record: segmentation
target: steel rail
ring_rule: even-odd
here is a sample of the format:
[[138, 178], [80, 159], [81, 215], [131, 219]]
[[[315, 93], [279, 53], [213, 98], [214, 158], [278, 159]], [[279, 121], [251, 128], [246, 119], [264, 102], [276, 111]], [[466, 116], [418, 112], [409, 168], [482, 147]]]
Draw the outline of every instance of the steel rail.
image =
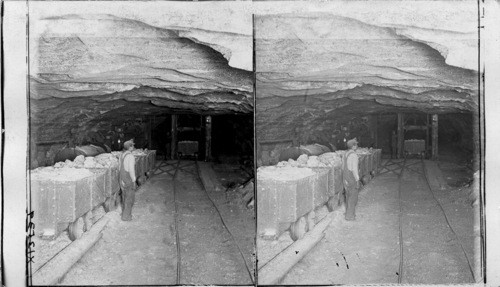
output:
[[253, 285], [254, 284], [255, 284], [254, 278], [249, 265], [237, 241], [232, 233], [226, 224], [222, 215], [220, 211], [215, 203], [204, 186], [201, 179], [198, 167], [198, 165], [195, 161], [196, 171], [196, 173], [203, 189], [207, 197], [210, 201], [214, 207], [221, 220], [222, 224], [224, 227], [228, 232], [232, 240], [237, 248], [242, 259], [244, 263], [248, 274]]
[[455, 237], [455, 238], [459, 244], [468, 264], [469, 270], [471, 272], [472, 278], [476, 283], [476, 280], [472, 265], [460, 239], [454, 230], [444, 209], [442, 205], [435, 195], [435, 194], [430, 184], [429, 180], [425, 171], [425, 167], [423, 159], [421, 159], [422, 164], [424, 171], [424, 177], [428, 188], [431, 193], [433, 198], [438, 204], [438, 205], [444, 216], [447, 224]]
[[175, 209], [174, 216], [174, 225], [176, 241], [177, 262], [176, 269], [176, 285], [180, 285], [181, 277], [181, 264], [182, 260], [181, 255], [181, 250], [180, 241], [179, 230], [178, 225], [179, 225], [178, 221], [178, 217], [179, 211], [178, 212], [177, 193], [176, 178], [179, 170], [180, 160], [178, 160], [177, 163], [174, 175], [173, 176], [173, 181], [174, 205]]

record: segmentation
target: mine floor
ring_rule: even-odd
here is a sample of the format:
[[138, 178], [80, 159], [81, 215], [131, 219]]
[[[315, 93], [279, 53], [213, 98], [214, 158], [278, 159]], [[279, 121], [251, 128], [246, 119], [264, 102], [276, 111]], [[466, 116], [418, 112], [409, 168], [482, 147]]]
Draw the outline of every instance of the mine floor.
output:
[[[196, 171], [196, 164], [192, 161], [181, 161], [175, 182], [172, 179], [174, 162], [170, 163], [170, 169], [164, 167], [136, 192], [136, 200], [133, 210], [133, 220], [129, 222], [121, 221], [117, 212], [104, 231], [103, 238], [67, 273], [61, 285], [111, 285], [118, 284], [133, 285], [156, 284], [166, 285], [179, 284], [212, 284], [223, 285], [252, 283], [247, 269], [236, 244], [223, 224], [214, 206], [205, 192]], [[223, 216], [227, 218], [231, 212], [232, 219], [225, 222], [248, 260], [252, 257], [253, 249], [252, 241], [247, 238], [254, 236], [253, 230], [241, 230], [246, 226], [255, 226], [254, 218], [237, 206], [226, 205], [220, 211]], [[174, 195], [174, 183], [178, 208], [178, 228], [180, 243], [180, 272], [177, 271], [177, 256]], [[220, 201], [216, 201], [216, 205], [224, 204]]]
[[[394, 164], [391, 170], [378, 175], [361, 191], [356, 212], [357, 216], [356, 221], [350, 222], [343, 220], [344, 206], [337, 210], [335, 218], [326, 231], [326, 236], [282, 279], [281, 284], [363, 284], [398, 283], [398, 277], [401, 272], [401, 283], [416, 284], [467, 283], [474, 282], [472, 273], [476, 266], [478, 253], [474, 248], [474, 238], [480, 234], [474, 222], [475, 210], [468, 199], [470, 188], [447, 187], [440, 190], [434, 190], [436, 198], [442, 206], [456, 235], [450, 229], [442, 211], [425, 182], [423, 163], [418, 160], [408, 160], [400, 182], [398, 175], [401, 171], [401, 165]], [[401, 185], [401, 226], [399, 222], [399, 185]], [[399, 240], [400, 226], [403, 240], [403, 256], [401, 257]], [[453, 173], [448, 170], [445, 174], [450, 182]], [[260, 259], [260, 245], [258, 241]]]

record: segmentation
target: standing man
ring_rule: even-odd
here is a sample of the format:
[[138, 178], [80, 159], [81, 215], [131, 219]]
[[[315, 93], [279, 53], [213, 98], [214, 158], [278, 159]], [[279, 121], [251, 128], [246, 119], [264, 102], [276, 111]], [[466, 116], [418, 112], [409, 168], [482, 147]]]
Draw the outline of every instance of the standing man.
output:
[[123, 153], [120, 158], [120, 185], [122, 193], [122, 215], [121, 217], [123, 221], [128, 221], [132, 220], [132, 214], [131, 216], [132, 209], [135, 199], [136, 180], [135, 169], [135, 160], [134, 156], [131, 152], [134, 148], [134, 140], [132, 139], [125, 142], [123, 146]]
[[359, 161], [358, 156], [355, 151], [358, 147], [358, 143], [356, 138], [347, 141], [347, 145], [348, 151], [344, 154], [343, 161], [343, 182], [344, 188], [345, 202], [346, 208], [345, 219], [349, 221], [355, 220], [355, 209], [357, 204], [358, 198], [359, 189], [360, 185], [359, 184], [358, 161]]

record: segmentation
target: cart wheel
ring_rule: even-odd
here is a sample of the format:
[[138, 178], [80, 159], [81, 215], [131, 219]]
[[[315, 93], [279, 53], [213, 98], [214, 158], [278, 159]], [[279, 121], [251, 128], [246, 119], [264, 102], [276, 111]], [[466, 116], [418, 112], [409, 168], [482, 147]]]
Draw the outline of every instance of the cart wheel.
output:
[[293, 241], [294, 240], [295, 241], [304, 237], [304, 236], [307, 231], [307, 223], [305, 218], [304, 217], [300, 217], [297, 221], [291, 224], [290, 229], [290, 235]]
[[84, 231], [89, 231], [91, 228], [93, 224], [93, 216], [92, 211], [88, 211], [83, 217], [84, 223]]
[[331, 196], [327, 202], [327, 207], [329, 212], [331, 212], [337, 207], [338, 203], [337, 199], [336, 201], [336, 196]]
[[104, 209], [107, 214], [108, 212], [112, 211], [112, 204], [113, 206], [112, 201], [113, 201], [112, 198], [107, 198], [104, 203]]
[[82, 217], [81, 217], [76, 220], [76, 221], [69, 224], [68, 231], [69, 238], [73, 241], [82, 237], [84, 230], [84, 221]]
[[307, 227], [307, 231], [311, 231], [314, 228], [315, 224], [315, 212], [314, 210], [310, 212], [306, 215]]

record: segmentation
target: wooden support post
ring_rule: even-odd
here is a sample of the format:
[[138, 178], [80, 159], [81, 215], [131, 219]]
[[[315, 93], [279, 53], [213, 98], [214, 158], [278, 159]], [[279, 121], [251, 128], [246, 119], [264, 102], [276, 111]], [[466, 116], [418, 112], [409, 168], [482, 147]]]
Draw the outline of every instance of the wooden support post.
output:
[[172, 115], [171, 118], [171, 159], [176, 159], [177, 157], [177, 123], [178, 115]]
[[438, 158], [438, 116], [437, 114], [433, 114], [432, 117], [432, 160], [437, 160]]
[[398, 113], [397, 116], [398, 121], [397, 134], [397, 158], [401, 158], [403, 157], [404, 147], [404, 114], [400, 113]]
[[371, 118], [371, 133], [373, 141], [372, 143], [374, 148], [377, 148], [378, 146], [378, 115], [372, 115]]
[[212, 159], [211, 148], [212, 121], [212, 117], [209, 115], [208, 114], [205, 118], [205, 161], [209, 161]]
[[148, 124], [147, 129], [148, 129], [147, 133], [148, 149], [151, 150], [152, 148], [152, 120], [150, 116], [148, 119]]
[[429, 119], [430, 115], [428, 114], [426, 114], [426, 136], [425, 149], [427, 156], [429, 151], [430, 136], [429, 131], [430, 133], [430, 123]]

